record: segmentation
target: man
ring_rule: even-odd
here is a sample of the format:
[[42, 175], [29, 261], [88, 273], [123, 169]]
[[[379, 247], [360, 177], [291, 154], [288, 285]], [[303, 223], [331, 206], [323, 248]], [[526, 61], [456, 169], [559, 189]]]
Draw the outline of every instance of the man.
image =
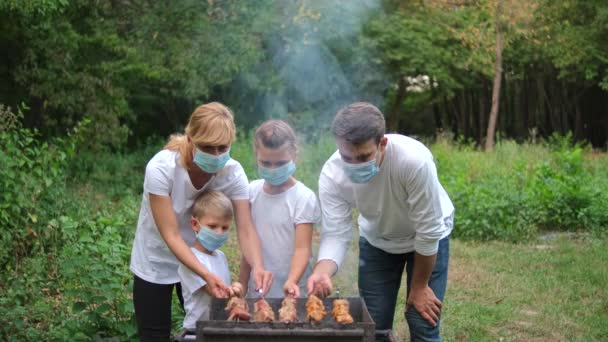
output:
[[432, 154], [423, 144], [411, 138], [396, 134], [385, 134], [385, 120], [380, 110], [369, 103], [354, 103], [342, 109], [337, 113], [332, 126], [338, 149], [323, 166], [319, 181], [319, 194], [322, 211], [322, 229], [318, 261], [307, 283], [309, 293], [328, 296], [332, 289], [331, 277], [337, 272], [352, 238], [352, 209], [359, 211], [359, 290], [378, 329], [392, 329], [395, 307], [404, 267], [407, 273], [407, 303], [405, 316], [409, 326], [412, 341], [440, 341], [439, 328], [441, 305], [446, 290], [449, 254], [449, 236], [452, 230], [454, 208], [447, 194], [439, 182]]

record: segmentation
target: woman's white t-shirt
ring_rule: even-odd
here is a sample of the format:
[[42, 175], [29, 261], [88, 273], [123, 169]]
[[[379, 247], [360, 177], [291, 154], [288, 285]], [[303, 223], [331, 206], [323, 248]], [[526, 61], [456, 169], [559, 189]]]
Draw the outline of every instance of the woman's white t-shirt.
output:
[[142, 202], [130, 262], [130, 270], [138, 277], [149, 282], [159, 284], [171, 284], [180, 282], [177, 272], [179, 262], [163, 240], [153, 218], [149, 201], [149, 194], [170, 196], [173, 209], [177, 219], [181, 236], [188, 245], [192, 246], [195, 240], [195, 234], [189, 223], [191, 216], [192, 205], [197, 195], [206, 190], [221, 191], [232, 200], [245, 200], [249, 199], [248, 180], [242, 167], [237, 161], [230, 159], [222, 170], [213, 176], [201, 189], [197, 189], [193, 186], [187, 171], [183, 166], [179, 164], [180, 156], [177, 151], [161, 150], [147, 163], [143, 188]]
[[[315, 193], [299, 181], [287, 190], [279, 194], [269, 194], [263, 191], [264, 180], [255, 180], [249, 186], [249, 199], [251, 206], [252, 218], [261, 242], [263, 259], [266, 270], [272, 272], [274, 276], [273, 285], [265, 297], [278, 298], [284, 297], [283, 286], [290, 272], [292, 259], [294, 252], [295, 235], [296, 225], [305, 223], [316, 224], [320, 223], [321, 213]], [[308, 265], [299, 283], [302, 295], [306, 293], [304, 285], [312, 269], [312, 255]], [[254, 293], [254, 284], [251, 276], [247, 290], [251, 297]]]
[[[191, 330], [195, 328], [197, 320], [207, 320], [209, 316], [210, 307], [212, 296], [202, 289], [206, 284], [205, 280], [189, 269], [185, 265], [180, 264], [178, 269], [184, 302], [185, 315], [183, 324], [183, 328]], [[212, 255], [204, 253], [192, 247], [191, 250], [200, 262], [213, 274], [217, 276], [226, 284], [230, 284], [231, 282], [227, 258], [223, 252], [219, 250], [214, 251]]]

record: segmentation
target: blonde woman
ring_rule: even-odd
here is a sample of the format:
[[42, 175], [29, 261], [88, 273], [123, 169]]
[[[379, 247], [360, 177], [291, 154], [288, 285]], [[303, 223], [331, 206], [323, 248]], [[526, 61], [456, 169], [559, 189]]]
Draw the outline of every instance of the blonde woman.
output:
[[226, 297], [229, 290], [226, 284], [199, 262], [189, 247], [197, 239], [190, 226], [193, 202], [200, 192], [213, 190], [222, 192], [231, 199], [234, 209], [238, 238], [243, 255], [252, 268], [255, 283], [257, 288], [266, 293], [272, 284], [272, 274], [265, 270], [261, 252], [260, 241], [252, 222], [248, 198], [248, 180], [241, 165], [230, 157], [229, 150], [235, 139], [235, 128], [232, 112], [225, 105], [215, 102], [199, 106], [192, 114], [183, 134], [173, 135], [162, 151], [158, 152], [147, 164], [143, 188], [142, 202], [131, 256], [130, 269], [134, 274], [133, 298], [139, 336], [141, 341], [166, 341], [170, 338], [172, 293], [174, 286], [182, 307], [181, 287], [177, 270], [180, 262], [203, 279], [214, 297]]

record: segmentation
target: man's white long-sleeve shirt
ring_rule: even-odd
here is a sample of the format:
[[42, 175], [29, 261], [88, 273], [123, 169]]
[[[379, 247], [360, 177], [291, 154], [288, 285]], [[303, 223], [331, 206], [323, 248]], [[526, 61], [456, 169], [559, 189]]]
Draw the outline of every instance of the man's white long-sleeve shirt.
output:
[[415, 251], [423, 255], [432, 255], [437, 252], [438, 241], [451, 233], [454, 207], [447, 194], [439, 182], [433, 157], [430, 151], [421, 143], [411, 138], [396, 134], [387, 134], [388, 142], [383, 160], [378, 172], [368, 184], [358, 184], [351, 182], [343, 170], [344, 163], [337, 151], [331, 156], [322, 169], [319, 181], [319, 195], [322, 212], [322, 224], [321, 239], [318, 260], [330, 259], [340, 266], [351, 241], [353, 228], [352, 209], [356, 209], [359, 213], [358, 222], [360, 234], [372, 245], [389, 253], [404, 253]]

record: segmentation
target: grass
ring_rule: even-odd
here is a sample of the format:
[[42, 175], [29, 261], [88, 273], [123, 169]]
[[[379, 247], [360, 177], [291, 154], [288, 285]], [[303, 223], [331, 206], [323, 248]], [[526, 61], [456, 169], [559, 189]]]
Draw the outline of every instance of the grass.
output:
[[[447, 341], [568, 341], [574, 340], [597, 341], [608, 339], [608, 292], [605, 287], [608, 282], [608, 252], [604, 246], [608, 240], [587, 237], [571, 239], [562, 237], [552, 241], [535, 241], [519, 244], [500, 242], [466, 242], [455, 239], [451, 241], [451, 254], [448, 287], [442, 321], [442, 336]], [[336, 278], [334, 283], [349, 295], [357, 295], [356, 282], [357, 274], [355, 245], [352, 254]], [[400, 340], [409, 340], [409, 333], [403, 315], [405, 300], [405, 285], [401, 286], [395, 317], [394, 331]]]

